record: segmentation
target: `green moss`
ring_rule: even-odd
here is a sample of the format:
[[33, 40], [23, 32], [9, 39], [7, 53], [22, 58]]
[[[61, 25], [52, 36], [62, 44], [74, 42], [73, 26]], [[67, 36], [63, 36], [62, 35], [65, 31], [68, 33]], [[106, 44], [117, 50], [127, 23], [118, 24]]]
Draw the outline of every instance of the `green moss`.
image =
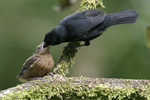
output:
[[81, 9], [80, 7], [79, 10], [76, 11], [81, 11], [90, 9], [101, 8], [105, 8], [105, 6], [103, 4], [102, 0], [82, 0], [82, 2], [80, 4]]
[[[53, 81], [49, 81], [45, 83], [46, 82], [41, 81], [37, 81], [36, 85], [27, 90], [24, 90], [19, 92], [6, 95], [1, 98], [1, 100], [5, 100], [20, 99], [18, 100], [25, 99], [30, 99], [28, 98], [35, 100], [34, 99], [38, 100], [45, 99], [66, 99], [64, 98], [73, 99], [94, 99], [98, 98], [101, 100], [142, 100], [150, 100], [150, 84], [140, 85], [137, 87], [127, 85], [122, 87], [114, 86], [116, 87], [109, 85], [111, 84], [102, 84], [102, 82], [101, 81], [97, 81], [97, 79], [91, 80], [93, 81], [89, 81], [88, 82], [89, 78], [82, 77], [78, 78], [64, 78], [60, 76], [56, 77], [53, 77]], [[130, 80], [129, 83], [131, 83]]]

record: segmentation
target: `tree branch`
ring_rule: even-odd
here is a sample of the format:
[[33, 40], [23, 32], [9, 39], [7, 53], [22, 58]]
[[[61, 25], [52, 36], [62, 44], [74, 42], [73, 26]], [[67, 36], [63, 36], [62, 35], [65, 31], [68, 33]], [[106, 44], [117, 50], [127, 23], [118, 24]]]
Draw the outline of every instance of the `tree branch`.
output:
[[140, 80], [122, 79], [118, 79], [112, 78], [114, 79], [104, 78], [96, 78], [76, 77], [65, 77], [58, 75], [54, 75], [54, 77], [50, 76], [46, 76], [43, 78], [39, 80], [36, 80], [25, 83], [2, 91], [0, 91], [0, 96], [2, 100], [6, 100], [23, 99], [94, 99], [99, 98], [103, 100], [108, 100], [108, 99], [112, 100], [113, 99], [118, 100], [123, 99], [128, 100], [126, 99], [135, 100], [149, 100], [150, 98], [150, 80]]

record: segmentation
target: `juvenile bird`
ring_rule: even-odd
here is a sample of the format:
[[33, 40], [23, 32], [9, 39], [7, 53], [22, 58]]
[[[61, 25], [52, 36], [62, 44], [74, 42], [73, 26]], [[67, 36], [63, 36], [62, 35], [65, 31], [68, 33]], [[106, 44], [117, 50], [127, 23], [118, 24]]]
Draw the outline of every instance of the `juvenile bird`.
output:
[[89, 9], [91, 10], [87, 10], [76, 13], [68, 16], [61, 21], [57, 27], [53, 29], [45, 35], [44, 43], [45, 41], [44, 47], [46, 47], [50, 45], [57, 45], [64, 42], [68, 42], [83, 41], [85, 42], [85, 44], [79, 46], [86, 46], [90, 45], [90, 41], [100, 36], [104, 30], [110, 26], [118, 24], [132, 23], [136, 22], [136, 20], [138, 17], [139, 16], [136, 11], [132, 10], [126, 10], [119, 12], [111, 14], [105, 14], [105, 12], [101, 11], [98, 9]]
[[52, 57], [50, 53], [50, 47], [43, 48], [43, 44], [45, 43], [41, 43], [41, 44], [37, 46], [35, 53], [33, 56], [29, 57], [23, 65], [21, 70], [19, 74], [16, 78], [17, 78], [21, 81], [23, 82], [28, 81], [35, 79], [39, 77], [42, 77], [48, 74], [51, 69], [53, 68], [54, 64], [53, 58]]

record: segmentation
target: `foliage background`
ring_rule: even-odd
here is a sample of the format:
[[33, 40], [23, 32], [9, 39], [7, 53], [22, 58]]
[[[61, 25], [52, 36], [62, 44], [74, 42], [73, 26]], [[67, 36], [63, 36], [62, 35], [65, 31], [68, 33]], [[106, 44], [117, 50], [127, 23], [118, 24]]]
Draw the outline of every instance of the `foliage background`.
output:
[[[105, 9], [101, 9], [108, 13], [112, 13], [127, 9], [133, 9], [138, 11], [139, 17], [136, 23], [132, 24], [119, 25], [113, 26], [107, 29], [100, 37], [96, 39], [91, 41], [91, 45], [87, 47], [82, 47], [79, 51], [76, 58], [75, 63], [70, 70], [70, 74], [67, 76], [84, 76], [88, 77], [111, 78], [148, 79], [150, 78], [150, 72], [149, 74], [150, 66], [150, 56], [147, 48], [145, 42], [145, 33], [146, 27], [150, 22], [149, 18], [150, 12], [149, 0], [115, 0], [111, 1], [107, 0], [104, 0]], [[47, 0], [43, 1], [39, 0], [4, 0], [0, 0], [0, 90], [5, 89], [21, 83], [15, 78], [19, 72], [22, 66], [26, 59], [34, 53], [36, 46], [42, 42], [46, 33], [58, 25], [59, 22], [65, 17], [75, 12], [79, 8], [80, 0], [76, 4], [64, 9], [62, 12], [57, 12], [52, 9], [53, 5], [58, 5], [56, 0]], [[65, 44], [63, 44], [56, 46], [51, 47], [51, 52], [55, 62], [58, 60], [62, 50], [62, 48]]]

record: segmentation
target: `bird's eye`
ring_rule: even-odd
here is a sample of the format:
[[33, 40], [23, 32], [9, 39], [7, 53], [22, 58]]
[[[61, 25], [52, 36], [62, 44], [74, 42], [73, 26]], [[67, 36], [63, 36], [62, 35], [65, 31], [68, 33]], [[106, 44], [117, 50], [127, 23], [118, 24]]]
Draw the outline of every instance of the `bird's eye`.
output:
[[40, 49], [40, 47], [36, 48], [39, 49]]

